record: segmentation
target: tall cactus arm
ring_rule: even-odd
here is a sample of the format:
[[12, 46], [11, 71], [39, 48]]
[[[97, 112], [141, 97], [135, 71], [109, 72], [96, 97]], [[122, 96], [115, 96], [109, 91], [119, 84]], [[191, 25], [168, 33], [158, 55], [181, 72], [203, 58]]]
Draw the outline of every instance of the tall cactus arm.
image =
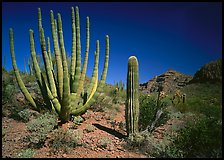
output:
[[79, 85], [80, 76], [81, 66], [81, 47], [80, 32], [80, 24], [79, 13], [79, 9], [76, 5], [76, 15], [75, 13], [76, 19], [75, 18], [76, 22], [76, 48], [77, 46], [76, 51], [76, 62], [74, 82], [74, 89], [71, 89], [74, 90], [76, 93]]
[[106, 35], [106, 45], [105, 56], [104, 65], [103, 72], [101, 76], [101, 83], [103, 83], [104, 84], [106, 80], [106, 77], [108, 69], [109, 57], [109, 37], [110, 36]]
[[64, 40], [63, 36], [62, 23], [61, 16], [62, 15], [58, 14], [58, 29], [60, 45], [62, 55], [63, 73], [63, 97], [62, 102], [61, 115], [61, 120], [64, 122], [68, 121], [70, 117], [70, 96], [70, 89], [69, 80], [68, 69], [66, 57], [66, 52], [64, 46]]
[[57, 97], [56, 85], [55, 84], [53, 74], [51, 69], [50, 62], [46, 49], [46, 45], [44, 33], [43, 27], [40, 31], [41, 38], [40, 36], [41, 42], [41, 47], [44, 59], [45, 66], [45, 70], [47, 75], [48, 83], [49, 83], [50, 89], [52, 93], [53, 97]]
[[139, 85], [138, 64], [137, 58], [135, 56], [131, 56], [128, 60], [128, 65], [127, 84], [127, 93], [126, 106], [125, 113], [126, 119], [126, 123], [127, 135], [130, 136], [135, 135], [133, 134], [138, 133], [138, 128], [139, 110], [139, 101], [138, 99], [139, 95], [138, 91]]
[[27, 74], [26, 63], [26, 59], [24, 57], [24, 70], [25, 74]]
[[[95, 101], [101, 91], [102, 91], [104, 83], [105, 83], [107, 71], [108, 70], [109, 54], [109, 37], [107, 34], [106, 39], [106, 49], [104, 65], [103, 73], [102, 74], [100, 83], [98, 85], [96, 84], [98, 81], [98, 77], [97, 80], [94, 84], [93, 91], [95, 92], [92, 92], [86, 103], [81, 107], [75, 110], [75, 108], [72, 112], [72, 114], [77, 115], [84, 113]], [[98, 76], [98, 71], [97, 73], [97, 78]]]
[[78, 97], [79, 96], [83, 89], [83, 87], [85, 79], [87, 66], [88, 60], [89, 49], [90, 33], [89, 27], [90, 27], [89, 21], [89, 17], [87, 17], [86, 20], [86, 50], [85, 55], [84, 62], [81, 75], [79, 84], [77, 92]]
[[63, 36], [62, 23], [61, 16], [62, 15], [58, 14], [58, 27], [59, 37], [61, 52], [62, 56], [63, 72], [63, 78], [64, 76], [63, 83], [63, 88], [64, 86], [63, 93], [63, 98], [64, 96], [68, 96], [70, 95], [70, 91], [69, 80], [68, 69], [67, 60], [66, 53], [64, 45], [64, 40]]
[[[98, 97], [99, 93], [101, 93], [103, 89], [104, 84], [105, 84], [107, 72], [108, 71], [109, 55], [109, 37], [110, 36], [106, 35], [106, 46], [105, 55], [104, 66], [103, 71], [101, 76], [101, 80], [99, 82], [97, 89], [94, 94], [93, 97], [93, 99], [96, 99]], [[92, 103], [95, 101], [91, 101]], [[90, 105], [92, 104], [87, 104]]]
[[99, 42], [97, 39], [96, 46], [96, 50], [94, 56], [95, 56], [95, 60], [94, 69], [92, 75], [91, 81], [88, 87], [87, 92], [88, 99], [92, 99], [91, 98], [96, 90], [95, 86], [96, 88], [97, 84], [96, 86], [96, 79], [98, 82], [98, 69], [99, 53]]
[[10, 28], [10, 50], [12, 61], [12, 63], [15, 74], [18, 84], [21, 90], [25, 97], [31, 104], [34, 109], [39, 110], [35, 102], [32, 97], [29, 93], [23, 82], [19, 73], [19, 71], [16, 64], [16, 60], [14, 50], [14, 45], [13, 30], [14, 29]]
[[38, 8], [38, 29], [40, 34], [40, 30], [42, 29], [42, 21], [41, 10], [42, 9]]
[[56, 26], [55, 25], [53, 12], [51, 9], [50, 13], [52, 33], [54, 47], [54, 51], [56, 60], [57, 68], [57, 78], [59, 93], [59, 101], [63, 100], [62, 99], [63, 93], [63, 73], [62, 62], [60, 53], [58, 43], [58, 39], [56, 30]]
[[72, 13], [72, 49], [71, 64], [70, 79], [70, 83], [71, 93], [75, 93], [75, 89], [74, 91], [75, 88], [74, 83], [75, 85], [74, 80], [75, 73], [76, 59], [76, 33], [75, 18], [74, 7], [71, 7]]
[[54, 68], [53, 70], [53, 67], [51, 54], [50, 42], [50, 39], [51, 38], [47, 37], [47, 44], [48, 48], [47, 46], [48, 51], [48, 55], [50, 63], [50, 66], [53, 73]]
[[32, 60], [30, 57], [28, 60], [28, 64], [30, 72], [30, 75], [33, 75], [33, 71]]
[[53, 97], [48, 86], [46, 82], [48, 81], [46, 80], [44, 80], [43, 76], [40, 69], [39, 64], [37, 60], [35, 49], [34, 42], [33, 30], [30, 29], [29, 31], [30, 35], [30, 48], [31, 56], [33, 64], [33, 69], [34, 67], [35, 74], [37, 81], [38, 84], [41, 91], [41, 93], [46, 104], [50, 107], [51, 105], [50, 99], [54, 99], [50, 97]]
[[74, 115], [79, 115], [84, 112], [90, 107], [90, 103], [91, 104], [96, 100], [92, 98], [94, 97], [93, 96], [97, 89], [98, 83], [98, 66], [99, 56], [99, 52], [95, 52], [95, 57], [94, 70], [92, 75], [92, 79], [90, 85], [91, 90], [87, 93], [91, 93], [90, 94], [85, 104], [83, 104], [85, 105], [79, 108], [73, 108], [72, 112], [70, 112]]

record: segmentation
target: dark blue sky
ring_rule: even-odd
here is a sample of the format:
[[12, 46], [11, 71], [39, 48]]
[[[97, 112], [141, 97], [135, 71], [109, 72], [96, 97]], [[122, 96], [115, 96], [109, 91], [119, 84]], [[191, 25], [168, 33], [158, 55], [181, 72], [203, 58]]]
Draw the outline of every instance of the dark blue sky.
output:
[[[24, 70], [24, 57], [27, 60], [30, 55], [29, 40], [29, 29], [32, 28], [35, 34], [35, 40], [36, 52], [40, 53], [39, 35], [37, 27], [37, 8], [40, 7], [42, 11], [43, 25], [45, 31], [45, 35], [51, 38], [50, 19], [50, 9], [54, 11], [55, 17], [58, 12], [61, 13], [62, 18], [65, 46], [66, 52], [71, 53], [71, 6], [79, 6], [81, 25], [82, 60], [83, 60], [85, 51], [85, 22], [86, 16], [90, 16], [90, 49], [87, 75], [91, 77], [92, 71], [96, 39], [100, 41], [100, 53], [99, 66], [100, 76], [102, 72], [105, 52], [105, 35], [108, 34], [110, 38], [110, 55], [108, 73], [106, 82], [112, 84], [121, 80], [126, 83], [127, 67], [128, 58], [133, 54], [138, 58], [139, 68], [140, 83], [144, 83], [155, 76], [161, 74], [171, 68], [183, 73], [192, 75], [203, 65], [211, 61], [222, 57], [222, 2], [202, 2], [198, 3], [190, 2], [143, 2], [139, 3], [135, 2], [76, 2], [73, 3], [69, 2], [64, 3], [60, 2], [55, 3], [25, 2], [4, 2], [2, 5], [2, 61], [6, 55], [6, 69], [11, 71], [12, 67], [10, 54], [9, 37], [9, 28], [12, 27], [14, 31], [15, 52], [16, 56], [17, 64], [20, 70]], [[51, 49], [53, 52], [53, 47], [51, 44]]]

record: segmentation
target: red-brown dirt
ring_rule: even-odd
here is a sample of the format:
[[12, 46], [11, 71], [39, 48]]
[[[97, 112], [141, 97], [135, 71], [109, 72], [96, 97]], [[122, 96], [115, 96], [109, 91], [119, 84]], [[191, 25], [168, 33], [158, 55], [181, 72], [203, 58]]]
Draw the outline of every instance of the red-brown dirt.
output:
[[[32, 149], [35, 151], [34, 158], [103, 158], [101, 157], [110, 158], [146, 158], [147, 156], [137, 151], [132, 151], [125, 148], [126, 142], [120, 136], [124, 135], [126, 134], [124, 126], [118, 126], [119, 123], [125, 120], [124, 105], [120, 105], [119, 110], [114, 117], [112, 121], [107, 117], [111, 114], [106, 112], [94, 112], [93, 110], [89, 109], [86, 113], [81, 116], [86, 120], [76, 127], [72, 129], [73, 123], [71, 122], [61, 126], [66, 129], [70, 128], [74, 131], [79, 130], [83, 132], [83, 136], [81, 140], [81, 146], [78, 146], [69, 150], [69, 152], [60, 152], [56, 154], [52, 154], [51, 149], [48, 144], [50, 136], [46, 141], [45, 144], [42, 148], [38, 149]], [[16, 156], [21, 150], [27, 148], [28, 144], [23, 142], [23, 138], [29, 134], [26, 128], [26, 124], [7, 117], [2, 117], [3, 128], [7, 131], [2, 139], [2, 158], [8, 157], [12, 158]], [[99, 146], [101, 142], [103, 138], [109, 141], [106, 147]], [[95, 126], [93, 131], [87, 132], [87, 126], [91, 125]], [[114, 132], [111, 135], [110, 132]]]

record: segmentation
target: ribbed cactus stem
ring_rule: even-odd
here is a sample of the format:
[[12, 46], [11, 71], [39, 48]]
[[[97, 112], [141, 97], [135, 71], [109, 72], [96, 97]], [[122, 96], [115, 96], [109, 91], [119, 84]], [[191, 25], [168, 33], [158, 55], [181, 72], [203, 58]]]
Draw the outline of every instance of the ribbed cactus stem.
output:
[[139, 132], [138, 128], [139, 112], [139, 95], [138, 91], [139, 85], [139, 80], [138, 65], [138, 61], [136, 57], [135, 56], [131, 56], [128, 60], [128, 65], [127, 84], [127, 93], [126, 106], [125, 110], [126, 126], [127, 136], [133, 138], [134, 135]]
[[75, 17], [77, 18], [75, 18], [76, 22], [76, 63], [75, 72], [74, 83], [74, 87], [73, 89], [76, 93], [79, 85], [80, 76], [81, 68], [81, 47], [80, 32], [80, 24], [79, 13], [79, 9], [80, 8], [76, 7]]
[[53, 67], [51, 53], [50, 43], [50, 39], [51, 38], [47, 37], [47, 44], [48, 48], [47, 46], [48, 52], [47, 50], [48, 54], [48, 55], [50, 63], [51, 70], [53, 71]]
[[89, 50], [90, 33], [89, 27], [90, 27], [89, 21], [89, 17], [87, 17], [86, 20], [86, 50], [85, 55], [84, 62], [81, 75], [79, 85], [77, 91], [77, 92], [78, 97], [83, 90], [83, 87], [85, 79], [87, 67], [88, 58]]
[[[71, 67], [69, 70], [64, 42], [62, 24], [61, 15], [58, 13], [58, 22], [54, 18], [53, 10], [50, 11], [50, 16], [53, 46], [54, 52], [51, 58], [50, 41], [49, 36], [47, 39], [47, 44], [45, 40], [44, 30], [42, 24], [41, 10], [38, 7], [38, 26], [41, 48], [44, 65], [44, 68], [40, 69], [40, 56], [36, 54], [34, 42], [34, 35], [33, 30], [29, 29], [30, 37], [30, 49], [32, 61], [32, 65], [37, 82], [44, 100], [44, 106], [51, 110], [56, 111], [58, 114], [62, 123], [69, 121], [71, 114], [79, 115], [86, 111], [94, 102], [99, 94], [99, 92], [103, 90], [103, 86], [105, 83], [108, 67], [109, 53], [109, 37], [106, 35], [106, 51], [104, 63], [104, 68], [102, 73], [100, 82], [98, 82], [99, 47], [99, 40], [96, 44], [95, 60], [91, 83], [88, 89], [88, 92], [83, 95], [84, 87], [88, 60], [90, 35], [90, 26], [89, 17], [86, 18], [86, 49], [84, 61], [81, 73], [81, 51], [80, 28], [79, 10], [77, 6], [75, 12], [72, 6], [72, 46]], [[37, 108], [35, 103], [22, 81], [17, 68], [14, 54], [13, 33], [11, 28], [10, 31], [10, 41], [12, 60], [13, 66], [19, 86], [26, 98], [32, 105], [32, 106]], [[54, 72], [54, 63], [57, 71]]]
[[48, 82], [50, 87], [50, 89], [52, 93], [53, 97], [57, 97], [56, 85], [55, 84], [53, 74], [51, 69], [49, 57], [46, 50], [46, 45], [44, 33], [43, 27], [40, 31], [41, 36], [40, 40], [41, 38], [41, 46], [44, 59], [45, 66], [45, 70], [47, 75]]
[[12, 61], [12, 63], [15, 74], [18, 84], [21, 90], [25, 97], [31, 104], [34, 108], [34, 109], [38, 110], [37, 106], [32, 97], [29, 93], [23, 82], [19, 73], [19, 71], [17, 67], [15, 55], [14, 50], [14, 45], [13, 30], [14, 29], [10, 28], [10, 50]]
[[30, 72], [30, 75], [33, 75], [33, 70], [32, 59], [30, 57], [28, 60], [28, 64]]
[[63, 100], [62, 99], [63, 93], [63, 68], [62, 64], [61, 55], [59, 49], [58, 40], [57, 31], [56, 27], [57, 29], [54, 19], [54, 15], [52, 9], [50, 12], [52, 34], [53, 39], [54, 51], [56, 60], [57, 70], [57, 77], [59, 93], [59, 101]]
[[74, 7], [71, 7], [72, 13], [72, 49], [71, 64], [71, 68], [70, 79], [70, 83], [71, 93], [75, 93], [74, 78], [75, 74], [76, 58], [76, 29], [75, 20], [75, 16]]
[[62, 57], [63, 71], [63, 97], [62, 101], [61, 116], [61, 120], [64, 122], [68, 121], [70, 117], [70, 97], [69, 99], [70, 93], [70, 87], [69, 82], [68, 67], [66, 57], [66, 53], [64, 45], [64, 40], [63, 36], [62, 23], [61, 16], [62, 15], [58, 14], [58, 29], [60, 45]]
[[24, 73], [27, 74], [26, 63], [26, 59], [24, 57]]

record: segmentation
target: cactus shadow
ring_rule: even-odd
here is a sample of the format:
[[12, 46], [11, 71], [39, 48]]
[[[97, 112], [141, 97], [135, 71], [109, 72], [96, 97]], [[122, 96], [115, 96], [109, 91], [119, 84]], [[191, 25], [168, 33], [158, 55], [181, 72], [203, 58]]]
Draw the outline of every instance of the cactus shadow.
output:
[[94, 123], [91, 125], [93, 125], [97, 128], [106, 132], [120, 139], [126, 138], [126, 135], [124, 135], [121, 133], [116, 131], [116, 130], [103, 126], [99, 124]]

